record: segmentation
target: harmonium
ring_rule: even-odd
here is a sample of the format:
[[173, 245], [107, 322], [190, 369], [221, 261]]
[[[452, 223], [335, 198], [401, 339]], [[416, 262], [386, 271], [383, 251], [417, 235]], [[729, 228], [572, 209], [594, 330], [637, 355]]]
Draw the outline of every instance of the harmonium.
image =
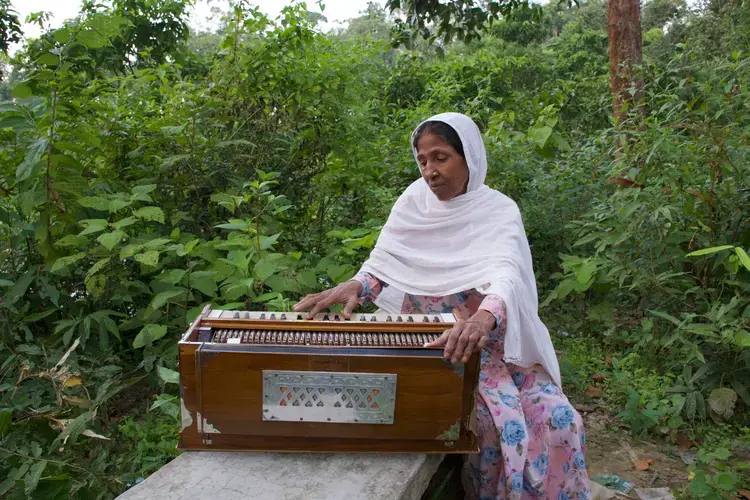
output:
[[465, 363], [453, 364], [443, 358], [443, 347], [423, 347], [437, 338], [456, 321], [452, 314], [355, 314], [348, 320], [334, 313], [319, 314], [307, 321], [307, 313], [212, 310], [207, 306], [179, 341], [181, 424], [179, 450], [247, 450], [301, 452], [373, 452], [478, 453], [474, 429], [479, 360], [477, 352]]

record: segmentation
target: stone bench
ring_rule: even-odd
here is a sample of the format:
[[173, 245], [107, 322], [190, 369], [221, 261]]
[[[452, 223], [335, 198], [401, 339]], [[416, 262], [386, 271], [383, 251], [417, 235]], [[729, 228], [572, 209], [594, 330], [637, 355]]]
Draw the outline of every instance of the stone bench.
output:
[[168, 464], [118, 497], [123, 500], [238, 500], [242, 499], [295, 500], [401, 500], [420, 500], [443, 458], [441, 455], [409, 454], [312, 454], [221, 452], [184, 452]]

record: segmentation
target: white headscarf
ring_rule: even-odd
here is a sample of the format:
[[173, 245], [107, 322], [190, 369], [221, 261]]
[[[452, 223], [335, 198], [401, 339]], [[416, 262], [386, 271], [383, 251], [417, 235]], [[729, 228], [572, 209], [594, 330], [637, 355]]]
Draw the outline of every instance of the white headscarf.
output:
[[[368, 272], [393, 287], [404, 293], [429, 296], [444, 296], [477, 288], [484, 294], [495, 294], [503, 299], [507, 308], [507, 328], [504, 347], [504, 361], [527, 367], [540, 363], [557, 385], [561, 386], [560, 370], [548, 330], [538, 316], [538, 300], [531, 254], [519, 210], [514, 201], [484, 184], [487, 170], [486, 152], [479, 128], [468, 116], [456, 113], [443, 113], [427, 120], [444, 122], [456, 131], [461, 141], [469, 172], [467, 192], [448, 201], [440, 201], [421, 177], [411, 184], [395, 203], [370, 257], [362, 266], [361, 272]], [[386, 303], [390, 309], [396, 301], [391, 297]], [[481, 289], [487, 282], [490, 287]], [[412, 146], [416, 159], [417, 150]], [[412, 143], [418, 127], [412, 135]]]

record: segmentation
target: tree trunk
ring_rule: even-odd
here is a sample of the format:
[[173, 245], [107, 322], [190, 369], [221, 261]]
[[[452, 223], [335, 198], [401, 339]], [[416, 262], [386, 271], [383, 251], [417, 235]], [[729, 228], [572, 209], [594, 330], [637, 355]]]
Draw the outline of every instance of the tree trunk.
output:
[[642, 61], [642, 42], [640, 12], [640, 0], [608, 0], [608, 28], [611, 90], [613, 94], [614, 117], [617, 125], [621, 125], [627, 117], [628, 110], [633, 108], [640, 109], [643, 96], [643, 80], [640, 68]]

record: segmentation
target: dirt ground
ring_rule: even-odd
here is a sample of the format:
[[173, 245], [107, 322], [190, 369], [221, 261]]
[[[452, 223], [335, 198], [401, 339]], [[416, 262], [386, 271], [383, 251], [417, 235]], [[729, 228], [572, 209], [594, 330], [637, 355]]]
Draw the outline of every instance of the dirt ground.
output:
[[[587, 465], [590, 477], [614, 474], [631, 483], [634, 488], [655, 488], [668, 487], [672, 489], [682, 489], [687, 483], [687, 468], [680, 458], [672, 454], [677, 447], [666, 443], [662, 445], [632, 439], [626, 431], [616, 425], [614, 418], [599, 411], [587, 412], [579, 410], [583, 417], [586, 430], [587, 452]], [[461, 486], [459, 469], [461, 460], [459, 456], [447, 456], [421, 500], [463, 500], [463, 490]], [[651, 460], [646, 471], [636, 470], [636, 461], [647, 461]], [[632, 490], [629, 495], [636, 498]]]
[[[584, 423], [586, 430], [587, 448], [587, 465], [590, 477], [614, 474], [633, 484], [634, 488], [655, 488], [668, 487], [672, 489], [680, 489], [688, 483], [687, 467], [679, 457], [672, 455], [677, 446], [666, 444], [661, 445], [643, 441], [633, 440], [628, 433], [615, 425], [612, 417], [595, 412], [584, 415]], [[635, 462], [653, 460], [644, 471], [636, 470]]]

